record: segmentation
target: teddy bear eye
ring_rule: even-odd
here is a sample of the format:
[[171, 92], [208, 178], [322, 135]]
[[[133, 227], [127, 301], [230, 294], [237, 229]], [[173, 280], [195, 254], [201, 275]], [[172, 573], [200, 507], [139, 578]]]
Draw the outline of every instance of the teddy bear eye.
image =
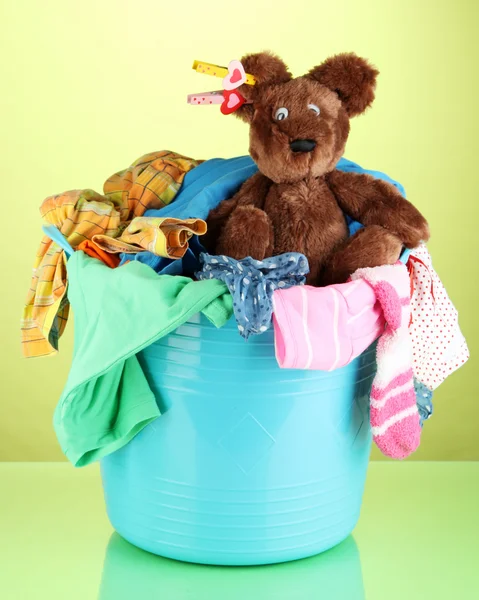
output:
[[288, 108], [282, 107], [278, 109], [275, 114], [275, 118], [277, 121], [281, 121], [287, 118], [289, 114]]
[[314, 104], [308, 104], [308, 109], [314, 112], [316, 115], [317, 117], [320, 113], [320, 110], [318, 106]]

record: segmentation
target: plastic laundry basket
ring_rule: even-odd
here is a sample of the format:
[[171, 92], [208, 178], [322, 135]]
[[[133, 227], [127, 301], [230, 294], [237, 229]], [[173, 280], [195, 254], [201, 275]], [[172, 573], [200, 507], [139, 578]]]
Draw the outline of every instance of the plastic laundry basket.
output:
[[314, 555], [336, 545], [351, 533], [359, 516], [371, 444], [371, 434], [368, 422], [368, 396], [376, 367], [373, 347], [346, 367], [330, 372], [281, 370], [275, 361], [272, 330], [245, 342], [239, 335], [234, 320], [218, 330], [198, 314], [173, 333], [144, 350], [139, 358], [163, 414], [124, 447], [101, 461], [103, 483], [109, 519], [118, 533], [136, 546], [163, 556], [191, 562], [225, 565], [248, 565], [281, 562]]

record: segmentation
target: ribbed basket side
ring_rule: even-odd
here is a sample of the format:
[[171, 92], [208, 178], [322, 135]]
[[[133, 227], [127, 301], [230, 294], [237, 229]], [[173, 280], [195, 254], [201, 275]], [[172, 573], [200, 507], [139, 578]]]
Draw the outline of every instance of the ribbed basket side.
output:
[[330, 373], [314, 371], [280, 370], [275, 360], [272, 331], [246, 342], [238, 335], [234, 320], [219, 331], [198, 315], [169, 335], [143, 351], [139, 358], [163, 413], [161, 417], [147, 427], [125, 447], [102, 461], [102, 470], [108, 513], [113, 526], [125, 538], [140, 547], [161, 555], [193, 562], [240, 565], [279, 562], [316, 554], [338, 543], [352, 531], [359, 515], [371, 443], [367, 405], [375, 364], [374, 349], [369, 350], [345, 368]]

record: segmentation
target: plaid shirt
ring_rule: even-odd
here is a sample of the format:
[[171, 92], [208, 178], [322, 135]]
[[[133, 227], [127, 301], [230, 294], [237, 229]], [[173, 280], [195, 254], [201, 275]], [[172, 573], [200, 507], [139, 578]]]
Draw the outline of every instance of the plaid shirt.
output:
[[[104, 196], [90, 190], [76, 190], [49, 197], [41, 205], [40, 212], [43, 219], [58, 228], [72, 247], [76, 248], [85, 240], [101, 234], [114, 238], [119, 237], [133, 218], [140, 217], [148, 208], [162, 208], [173, 200], [181, 185], [186, 172], [197, 166], [200, 162], [168, 151], [162, 151], [145, 155], [136, 161], [127, 169], [116, 173], [104, 183]], [[31, 284], [28, 292], [21, 323], [22, 350], [25, 357], [35, 357], [55, 353], [58, 349], [58, 341], [65, 328], [69, 313], [69, 305], [66, 293], [67, 284], [66, 258], [62, 249], [46, 235], [42, 240], [34, 262]]]
[[144, 251], [148, 251], [158, 256], [174, 259], [179, 259], [184, 256], [188, 248], [188, 242], [193, 235], [203, 235], [207, 229], [206, 222], [200, 219], [187, 219], [183, 220], [172, 218], [146, 217], [135, 217], [118, 238], [105, 235], [96, 235], [92, 238], [94, 244], [106, 252], [114, 254], [126, 253], [133, 254]]

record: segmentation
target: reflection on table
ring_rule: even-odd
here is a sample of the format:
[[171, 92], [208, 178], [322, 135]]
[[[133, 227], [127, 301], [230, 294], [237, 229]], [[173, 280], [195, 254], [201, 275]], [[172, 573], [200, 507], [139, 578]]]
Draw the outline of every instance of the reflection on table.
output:
[[192, 599], [197, 600], [257, 600], [310, 600], [364, 600], [365, 596], [363, 584], [359, 551], [352, 536], [330, 551], [311, 558], [282, 564], [256, 567], [223, 567], [207, 566], [178, 562], [147, 553], [133, 546], [114, 533], [111, 537], [107, 547], [99, 596], [98, 600], [145, 600], [163, 598], [170, 600]]

